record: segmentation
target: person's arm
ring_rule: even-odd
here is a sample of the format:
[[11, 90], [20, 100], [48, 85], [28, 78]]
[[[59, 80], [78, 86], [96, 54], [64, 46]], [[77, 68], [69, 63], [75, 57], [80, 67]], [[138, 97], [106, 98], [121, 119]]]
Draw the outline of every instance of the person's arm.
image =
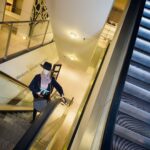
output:
[[58, 91], [61, 96], [65, 95], [64, 94], [63, 89], [60, 84], [56, 81], [54, 77], [52, 79], [52, 86], [54, 86], [54, 88]]
[[29, 85], [29, 89], [34, 93], [39, 94], [41, 93], [39, 93], [40, 91], [37, 86], [38, 76], [36, 75], [33, 79]]

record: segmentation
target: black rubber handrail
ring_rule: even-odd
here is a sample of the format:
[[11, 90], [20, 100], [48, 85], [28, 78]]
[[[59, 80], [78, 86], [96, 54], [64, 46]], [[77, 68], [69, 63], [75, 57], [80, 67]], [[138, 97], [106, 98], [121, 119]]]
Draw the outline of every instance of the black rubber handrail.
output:
[[48, 103], [48, 104], [44, 110], [40, 115], [40, 116], [31, 126], [20, 140], [16, 145], [13, 150], [25, 150], [29, 149], [31, 145], [34, 141], [35, 138], [46, 121], [51, 115], [55, 108], [60, 102], [59, 100], [55, 100], [55, 101]]
[[[125, 82], [128, 70], [130, 63], [131, 58], [133, 51], [135, 42], [137, 35], [140, 22], [142, 15], [145, 2], [145, 0], [131, 0], [131, 2], [125, 19], [120, 35], [118, 39], [119, 39], [115, 48], [116, 49], [120, 49], [122, 46], [122, 42], [125, 42], [127, 46], [127, 47], [124, 48], [127, 52], [119, 78], [115, 91], [113, 98], [111, 108], [110, 106], [109, 114], [107, 120], [106, 126], [105, 127], [105, 131], [103, 137], [102, 146], [98, 149], [105, 150], [111, 150], [112, 148], [113, 137], [113, 133], [115, 125], [115, 121], [117, 116], [118, 108], [119, 110], [119, 105], [121, 100], [121, 96]], [[130, 39], [130, 42], [127, 41]], [[134, 28], [133, 29], [133, 30], [130, 29]]]

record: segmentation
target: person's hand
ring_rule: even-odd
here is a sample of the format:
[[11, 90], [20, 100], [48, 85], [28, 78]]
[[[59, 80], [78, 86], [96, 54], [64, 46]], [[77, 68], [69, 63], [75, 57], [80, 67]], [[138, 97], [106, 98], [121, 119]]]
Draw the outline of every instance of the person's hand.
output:
[[37, 95], [42, 98], [43, 96], [42, 97], [41, 92], [37, 92]]
[[38, 95], [39, 97], [43, 98], [43, 95]]
[[39, 95], [42, 93], [40, 92], [35, 93], [38, 95]]
[[63, 94], [61, 97], [63, 102], [66, 103], [66, 100]]

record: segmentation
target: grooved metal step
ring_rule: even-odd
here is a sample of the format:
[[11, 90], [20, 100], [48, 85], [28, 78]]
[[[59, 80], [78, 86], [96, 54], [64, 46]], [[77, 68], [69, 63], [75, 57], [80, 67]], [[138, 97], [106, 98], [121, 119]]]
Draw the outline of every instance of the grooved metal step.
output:
[[119, 111], [135, 118], [146, 123], [150, 125], [150, 113], [147, 112], [137, 108], [131, 105], [121, 101], [119, 109]]
[[148, 29], [150, 29], [150, 20], [148, 18], [142, 17], [140, 24], [142, 26]]
[[150, 91], [144, 89], [137, 86], [126, 81], [125, 83], [124, 90], [123, 91], [132, 95], [136, 97], [141, 99], [150, 103]]
[[129, 104], [135, 107], [137, 107], [137, 108], [147, 112], [150, 113], [150, 103], [147, 102], [137, 98], [137, 97], [134, 96], [126, 93], [124, 91], [122, 94], [121, 101]]
[[150, 84], [142, 81], [142, 80], [137, 79], [129, 75], [128, 76], [127, 74], [126, 81], [137, 86], [146, 90], [149, 90], [150, 88]]
[[135, 46], [137, 48], [144, 52], [149, 53], [150, 53], [150, 42], [149, 42], [137, 37], [136, 39]]
[[150, 138], [150, 126], [147, 124], [132, 117], [126, 114], [119, 112], [117, 116], [116, 123], [121, 126], [128, 129], [133, 131], [146, 137]]
[[142, 69], [146, 71], [150, 72], [150, 68], [145, 66], [140, 63], [136, 62], [132, 60], [130, 62], [131, 66], [132, 65]]
[[113, 139], [114, 139], [113, 142], [113, 146], [112, 150], [147, 150], [149, 149], [145, 149], [144, 147], [141, 147], [141, 146], [129, 141], [125, 139], [120, 137], [120, 136], [114, 134]]
[[145, 39], [146, 40], [150, 41], [150, 30], [147, 29], [143, 27], [140, 27], [138, 31], [138, 36]]
[[[129, 66], [128, 75], [129, 75], [133, 77], [146, 83], [150, 83], [150, 73], [135, 66], [131, 65]], [[150, 90], [150, 87], [149, 88]]]
[[[144, 66], [148, 67], [149, 69], [150, 67], [150, 57], [142, 53], [135, 50], [134, 49], [133, 54], [131, 60], [133, 60], [133, 61], [143, 65]], [[145, 70], [145, 69], [144, 68], [144, 70]]]
[[23, 113], [25, 112], [15, 113], [11, 113], [1, 112], [0, 115], [0, 146], [0, 150], [12, 150], [17, 143], [27, 130], [30, 126], [31, 125], [30, 122], [32, 118], [32, 114], [31, 112]]
[[145, 7], [150, 9], [150, 1], [147, 0], [145, 4]]
[[150, 20], [150, 9], [144, 8], [143, 15], [145, 17], [149, 18]]
[[131, 141], [132, 142], [142, 146], [143, 147], [147, 149], [150, 149], [150, 139], [146, 137], [132, 131], [120, 126], [116, 124], [115, 127], [114, 133], [119, 136], [123, 138]]

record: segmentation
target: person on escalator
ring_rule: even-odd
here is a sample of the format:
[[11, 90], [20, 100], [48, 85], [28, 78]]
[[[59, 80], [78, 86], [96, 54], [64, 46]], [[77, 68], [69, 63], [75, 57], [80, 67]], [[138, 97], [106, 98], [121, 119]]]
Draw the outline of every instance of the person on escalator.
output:
[[64, 93], [62, 88], [60, 84], [56, 81], [54, 77], [51, 76], [52, 63], [46, 62], [42, 65], [41, 66], [43, 69], [42, 73], [40, 74], [35, 75], [35, 76], [31, 82], [29, 86], [29, 88], [32, 92], [34, 99], [34, 103], [33, 116], [33, 120], [31, 121], [34, 121], [36, 117], [36, 115], [38, 111], [40, 112], [46, 107], [48, 100], [49, 102], [50, 95], [52, 92], [52, 88], [54, 87], [63, 98]]

